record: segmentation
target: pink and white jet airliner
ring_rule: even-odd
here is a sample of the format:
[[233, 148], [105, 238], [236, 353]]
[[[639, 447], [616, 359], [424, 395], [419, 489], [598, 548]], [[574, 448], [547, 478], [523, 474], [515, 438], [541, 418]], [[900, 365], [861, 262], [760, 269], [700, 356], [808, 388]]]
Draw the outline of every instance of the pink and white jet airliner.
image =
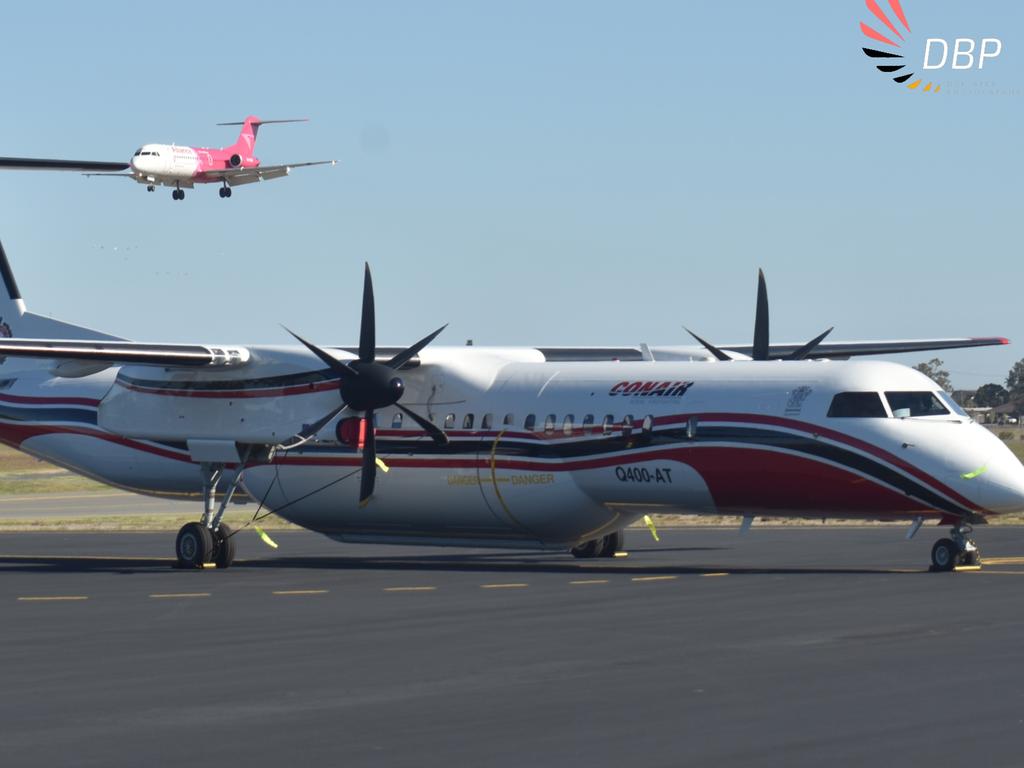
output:
[[9, 157], [0, 159], [0, 168], [34, 170], [64, 170], [83, 171], [85, 175], [122, 176], [132, 178], [147, 186], [148, 191], [154, 191], [157, 185], [173, 186], [172, 199], [184, 200], [184, 189], [193, 188], [196, 183], [217, 183], [221, 185], [219, 193], [222, 198], [230, 197], [235, 186], [287, 176], [294, 167], [337, 164], [335, 160], [305, 162], [264, 166], [253, 153], [259, 126], [275, 123], [306, 122], [306, 118], [283, 120], [262, 120], [255, 116], [249, 116], [243, 122], [223, 123], [218, 125], [242, 125], [241, 131], [235, 143], [225, 148], [215, 148], [180, 146], [173, 144], [146, 144], [139, 148], [128, 163], [121, 163]]

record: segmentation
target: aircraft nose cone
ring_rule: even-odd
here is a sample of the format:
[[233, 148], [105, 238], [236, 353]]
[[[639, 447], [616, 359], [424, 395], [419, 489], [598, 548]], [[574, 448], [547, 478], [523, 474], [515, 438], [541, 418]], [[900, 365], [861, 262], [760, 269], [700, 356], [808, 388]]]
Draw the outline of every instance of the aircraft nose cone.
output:
[[987, 509], [997, 513], [1008, 513], [1024, 511], [1024, 466], [1005, 445], [987, 461], [984, 473], [977, 478], [982, 481], [981, 501]]

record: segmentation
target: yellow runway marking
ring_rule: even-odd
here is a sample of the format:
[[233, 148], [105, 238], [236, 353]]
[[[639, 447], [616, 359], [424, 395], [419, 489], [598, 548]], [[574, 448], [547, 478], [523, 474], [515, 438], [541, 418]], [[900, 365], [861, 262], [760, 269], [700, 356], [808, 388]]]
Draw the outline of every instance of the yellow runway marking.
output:
[[638, 582], [642, 582], [665, 581], [678, 579], [678, 577], [674, 575], [664, 575], [660, 576], [644, 576], [632, 577], [631, 581]]
[[1024, 571], [1017, 571], [995, 570], [991, 569], [986, 566], [977, 570], [967, 571], [969, 573], [977, 573], [985, 575], [1007, 575], [1024, 576]]
[[722, 577], [730, 575], [728, 572], [710, 572], [708, 573], [700, 574], [704, 577]]
[[569, 582], [572, 585], [584, 585], [601, 584], [605, 584], [610, 581], [607, 579], [587, 579], [585, 580], [573, 580]]
[[18, 601], [25, 602], [45, 602], [68, 601], [83, 601], [88, 599], [88, 596], [76, 595], [68, 595], [66, 596], [22, 596], [17, 598]]
[[500, 589], [521, 588], [525, 588], [529, 586], [527, 583], [494, 583], [490, 584], [484, 584], [480, 585], [480, 588], [485, 589]]
[[983, 564], [1008, 565], [1024, 565], [1024, 557], [983, 557]]
[[273, 595], [284, 596], [299, 596], [324, 594], [329, 591], [325, 589], [304, 589], [302, 590], [277, 590], [272, 592]]
[[196, 592], [194, 593], [154, 593], [149, 595], [150, 598], [157, 599], [191, 598], [211, 597], [211, 593], [207, 592]]
[[385, 592], [419, 592], [436, 591], [437, 587], [433, 586], [400, 586], [396, 587], [383, 588]]

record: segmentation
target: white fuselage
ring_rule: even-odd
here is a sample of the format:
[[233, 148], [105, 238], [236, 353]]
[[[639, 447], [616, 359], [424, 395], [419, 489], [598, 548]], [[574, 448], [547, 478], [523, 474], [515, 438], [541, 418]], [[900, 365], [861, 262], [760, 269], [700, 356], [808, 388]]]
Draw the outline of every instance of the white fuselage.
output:
[[[1024, 469], [999, 439], [964, 415], [929, 379], [904, 366], [875, 362], [542, 362], [535, 350], [459, 347], [423, 350], [419, 366], [401, 372], [407, 388], [401, 402], [445, 429], [451, 444], [439, 447], [394, 407], [377, 412], [377, 451], [391, 471], [378, 474], [374, 495], [363, 508], [358, 503], [360, 457], [356, 447], [339, 442], [331, 423], [313, 441], [246, 469], [243, 482], [250, 495], [289, 520], [343, 540], [562, 547], [618, 529], [647, 512], [887, 519], [923, 517], [972, 519], [1024, 507]], [[252, 347], [249, 364], [229, 371], [167, 371], [151, 366], [126, 366], [75, 379], [54, 378], [44, 366], [9, 361], [0, 367], [0, 440], [112, 484], [151, 494], [194, 495], [200, 492], [200, 471], [188, 440], [227, 441], [242, 444], [279, 444], [338, 405], [337, 379], [303, 348]], [[897, 410], [907, 401], [937, 403], [935, 415], [916, 416]], [[870, 415], [842, 415], [850, 399], [870, 405]]]
[[201, 158], [198, 151], [191, 147], [163, 144], [147, 144], [136, 151], [130, 162], [132, 175], [141, 183], [152, 185], [159, 185], [193, 187], [193, 180], [200, 168]]

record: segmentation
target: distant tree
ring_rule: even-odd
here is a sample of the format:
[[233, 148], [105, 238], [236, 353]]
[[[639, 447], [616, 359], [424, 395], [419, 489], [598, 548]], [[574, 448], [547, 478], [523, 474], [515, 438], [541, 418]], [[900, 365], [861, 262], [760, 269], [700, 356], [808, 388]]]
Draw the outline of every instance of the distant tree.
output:
[[981, 407], [993, 407], [1001, 405], [1007, 401], [1009, 394], [1004, 387], [996, 383], [989, 383], [983, 385], [977, 389], [973, 398], [975, 405]]
[[1024, 358], [1014, 364], [1008, 374], [1006, 381], [1006, 388], [1008, 391], [1008, 399], [1015, 399], [1024, 396]]
[[[914, 369], [922, 373], [930, 378], [944, 390], [951, 393], [953, 389], [948, 371], [943, 369], [943, 360], [936, 358], [926, 361], [914, 366]], [[1022, 374], [1024, 374], [1024, 366], [1022, 366]]]

